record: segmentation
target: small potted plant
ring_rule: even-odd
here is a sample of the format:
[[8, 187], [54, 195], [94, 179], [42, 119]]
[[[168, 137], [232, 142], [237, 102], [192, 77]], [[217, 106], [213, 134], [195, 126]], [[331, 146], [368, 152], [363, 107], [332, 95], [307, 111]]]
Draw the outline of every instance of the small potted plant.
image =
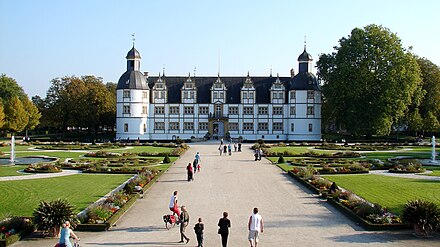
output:
[[418, 200], [409, 201], [405, 206], [403, 210], [402, 217], [403, 222], [405, 222], [413, 226], [417, 236], [429, 236], [432, 231], [436, 230], [440, 223], [440, 210], [437, 205], [432, 202], [416, 199]]

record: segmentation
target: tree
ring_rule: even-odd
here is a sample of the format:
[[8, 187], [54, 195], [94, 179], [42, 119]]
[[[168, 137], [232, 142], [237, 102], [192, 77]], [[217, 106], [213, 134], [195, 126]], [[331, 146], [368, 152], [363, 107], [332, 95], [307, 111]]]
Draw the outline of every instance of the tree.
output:
[[390, 133], [392, 125], [396, 123], [404, 116], [408, 109], [408, 105], [415, 103], [415, 95], [420, 94], [421, 86], [420, 69], [413, 54], [404, 49], [399, 38], [388, 29], [377, 25], [370, 25], [363, 28], [355, 28], [347, 38], [343, 37], [339, 41], [339, 46], [335, 47], [336, 52], [320, 55], [317, 65], [319, 78], [323, 81], [323, 92], [327, 109], [332, 109], [327, 112], [329, 119], [334, 119], [334, 123], [344, 125], [348, 131], [356, 135], [369, 135], [376, 134], [385, 135]]
[[18, 96], [13, 96], [13, 98], [9, 100], [5, 108], [6, 120], [5, 129], [6, 129], [12, 132], [19, 132], [24, 130], [28, 123], [28, 115], [25, 110]]
[[415, 110], [410, 113], [408, 121], [408, 128], [410, 131], [414, 131], [417, 137], [417, 132], [423, 130], [423, 119], [419, 112], [418, 108], [415, 109]]
[[424, 130], [425, 130], [429, 132], [436, 132], [438, 131], [440, 127], [440, 123], [439, 122], [432, 112], [430, 111], [424, 119], [423, 126], [424, 124]]
[[27, 98], [25, 98], [22, 102], [24, 108], [28, 117], [28, 121], [26, 127], [25, 125], [25, 129], [30, 130], [34, 129], [39, 123], [39, 119], [41, 118], [41, 114], [38, 109], [33, 103], [32, 101], [31, 101]]
[[3, 103], [5, 103], [15, 96], [18, 96], [20, 100], [27, 98], [27, 96], [24, 91], [13, 78], [8, 77], [4, 74], [0, 74], [0, 99], [1, 97], [3, 99]]
[[424, 96], [420, 105], [420, 112], [422, 116], [427, 116], [428, 112], [432, 112], [437, 119], [440, 119], [440, 67], [436, 65], [427, 59], [425, 58], [417, 58], [418, 64], [421, 70], [423, 89], [427, 92]]
[[2, 128], [2, 127], [5, 123], [5, 116], [4, 109], [1, 97], [0, 100], [0, 128]]

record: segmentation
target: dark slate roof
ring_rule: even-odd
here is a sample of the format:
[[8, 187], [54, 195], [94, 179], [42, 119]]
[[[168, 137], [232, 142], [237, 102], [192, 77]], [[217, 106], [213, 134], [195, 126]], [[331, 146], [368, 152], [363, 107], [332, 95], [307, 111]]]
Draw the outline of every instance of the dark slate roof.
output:
[[[270, 88], [277, 78], [278, 77], [251, 77], [256, 91], [256, 104], [266, 104], [270, 103]], [[240, 104], [240, 91], [247, 77], [220, 77], [221, 80], [225, 85], [227, 89], [226, 98], [228, 104]], [[192, 78], [195, 82], [197, 89], [197, 103], [211, 103], [211, 95], [210, 90], [213, 84], [217, 79], [217, 77], [197, 77]], [[168, 103], [181, 103], [181, 89], [184, 83], [189, 77], [161, 77], [165, 81], [168, 91]], [[307, 83], [298, 81], [299, 85], [297, 86], [291, 83], [292, 78], [288, 77], [279, 77], [280, 81], [282, 82], [286, 89], [295, 90], [318, 90], [316, 86], [312, 86]], [[148, 77], [149, 88], [153, 88], [154, 83], [157, 81], [158, 77]], [[313, 77], [315, 82], [317, 77]], [[287, 102], [287, 96], [286, 98], [286, 104]]]
[[117, 85], [117, 89], [134, 89], [145, 90], [149, 89], [148, 86], [148, 82], [143, 74], [139, 71], [127, 71], [123, 74], [122, 74], [119, 80]]
[[311, 61], [313, 60], [311, 55], [307, 52], [305, 47], [304, 46], [304, 50], [302, 54], [300, 54], [299, 58], [298, 56], [298, 61]]
[[134, 48], [134, 45], [133, 47], [127, 54], [126, 59], [141, 59], [140, 53]]
[[317, 79], [315, 75], [309, 72], [303, 72], [294, 76], [294, 78], [290, 81], [289, 90], [316, 90], [320, 91], [321, 90]]

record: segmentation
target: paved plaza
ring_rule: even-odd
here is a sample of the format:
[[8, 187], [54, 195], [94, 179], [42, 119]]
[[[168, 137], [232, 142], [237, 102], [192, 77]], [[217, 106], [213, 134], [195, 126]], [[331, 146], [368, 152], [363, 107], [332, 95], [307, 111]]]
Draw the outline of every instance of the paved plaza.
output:
[[[200, 144], [191, 144], [191, 148], [171, 167], [145, 195], [144, 199], [139, 199], [129, 211], [108, 232], [76, 232], [81, 239], [81, 246], [131, 246], [135, 247], [154, 246], [185, 246], [180, 241], [179, 228], [165, 229], [162, 216], [169, 213], [168, 204], [173, 191], [179, 190], [179, 204], [187, 207], [190, 217], [190, 222], [187, 231], [190, 241], [186, 246], [196, 246], [197, 242], [194, 234], [193, 227], [199, 217], [202, 217], [205, 224], [205, 247], [221, 246], [220, 237], [217, 233], [217, 223], [223, 211], [228, 211], [231, 225], [228, 247], [244, 247], [249, 246], [247, 239], [247, 222], [253, 208], [258, 207], [265, 223], [265, 230], [261, 236], [260, 247], [300, 246], [409, 246], [440, 246], [440, 239], [438, 235], [432, 238], [423, 239], [414, 237], [412, 231], [382, 232], [373, 232], [365, 231], [325, 202], [304, 188], [280, 169], [264, 159], [260, 161], [253, 161], [253, 154], [250, 145], [244, 145], [241, 153], [233, 152], [232, 156], [218, 156], [218, 141]], [[195, 174], [195, 180], [187, 183], [185, 166], [192, 161], [197, 150], [201, 155], [201, 172]], [[16, 247], [40, 247], [54, 246], [57, 239], [35, 239], [29, 238], [12, 245]]]

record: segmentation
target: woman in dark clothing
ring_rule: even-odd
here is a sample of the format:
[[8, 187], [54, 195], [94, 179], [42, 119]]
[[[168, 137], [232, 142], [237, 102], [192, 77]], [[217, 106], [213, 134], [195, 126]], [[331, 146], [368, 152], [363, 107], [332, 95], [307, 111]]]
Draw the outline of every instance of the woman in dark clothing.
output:
[[228, 217], [228, 213], [227, 212], [223, 212], [223, 218], [220, 218], [218, 225], [220, 227], [218, 231], [218, 232], [221, 236], [222, 240], [222, 247], [227, 247], [227, 242], [229, 233], [229, 229], [231, 226], [230, 220], [226, 217]]
[[187, 169], [188, 181], [189, 183], [192, 179], [193, 181], [193, 168], [191, 163], [190, 162], [186, 168]]

